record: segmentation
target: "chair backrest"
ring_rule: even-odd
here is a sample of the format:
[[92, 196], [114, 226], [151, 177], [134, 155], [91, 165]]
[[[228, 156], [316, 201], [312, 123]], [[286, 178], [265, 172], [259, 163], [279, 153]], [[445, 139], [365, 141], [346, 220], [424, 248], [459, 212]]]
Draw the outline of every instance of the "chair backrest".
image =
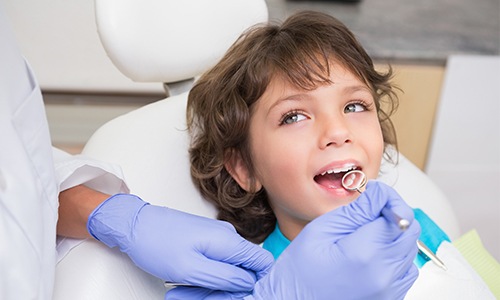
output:
[[[229, 47], [245, 29], [255, 24], [267, 21], [268, 15], [267, 6], [264, 0], [146, 0], [142, 1], [128, 0], [95, 0], [97, 29], [103, 45], [111, 60], [122, 73], [134, 81], [141, 82], [175, 83], [192, 80], [217, 62]], [[83, 153], [98, 159], [119, 164], [126, 170], [126, 179], [133, 192], [155, 204], [161, 204], [209, 217], [215, 217], [215, 210], [205, 202], [191, 185], [187, 167], [187, 138], [184, 122], [186, 93], [147, 106], [110, 122], [97, 131], [87, 144]], [[162, 299], [166, 289], [162, 281], [138, 269], [126, 255], [92, 240], [86, 240], [71, 250], [57, 265], [54, 299]], [[146, 155], [145, 149], [153, 150]]]
[[180, 1], [162, 0], [145, 0], [141, 1], [129, 0], [109, 0], [103, 1], [95, 0], [97, 29], [103, 45], [111, 60], [123, 74], [135, 81], [142, 82], [162, 82], [166, 83], [182, 81], [199, 75], [217, 62], [229, 47], [244, 30], [255, 24], [267, 21], [268, 12], [265, 0], [184, 0]]

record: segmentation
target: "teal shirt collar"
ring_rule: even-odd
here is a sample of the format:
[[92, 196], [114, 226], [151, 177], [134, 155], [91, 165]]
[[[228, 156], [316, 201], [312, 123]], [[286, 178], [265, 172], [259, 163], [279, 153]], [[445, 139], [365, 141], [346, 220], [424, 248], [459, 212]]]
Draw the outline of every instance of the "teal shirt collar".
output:
[[275, 260], [280, 256], [282, 252], [286, 249], [291, 242], [291, 241], [286, 238], [282, 233], [280, 229], [278, 224], [276, 222], [276, 226], [274, 230], [265, 240], [263, 246], [263, 248], [269, 251], [273, 254]]

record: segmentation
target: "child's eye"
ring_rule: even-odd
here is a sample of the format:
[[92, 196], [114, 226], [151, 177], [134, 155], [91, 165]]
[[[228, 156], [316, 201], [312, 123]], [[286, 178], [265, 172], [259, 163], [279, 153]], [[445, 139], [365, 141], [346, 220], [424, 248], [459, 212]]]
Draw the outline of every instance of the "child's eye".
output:
[[367, 108], [366, 104], [362, 103], [349, 103], [344, 109], [344, 113], [345, 113], [361, 112], [367, 110]]
[[283, 116], [280, 121], [280, 125], [286, 125], [296, 123], [304, 120], [308, 118], [302, 113], [296, 111], [292, 111], [285, 114]]

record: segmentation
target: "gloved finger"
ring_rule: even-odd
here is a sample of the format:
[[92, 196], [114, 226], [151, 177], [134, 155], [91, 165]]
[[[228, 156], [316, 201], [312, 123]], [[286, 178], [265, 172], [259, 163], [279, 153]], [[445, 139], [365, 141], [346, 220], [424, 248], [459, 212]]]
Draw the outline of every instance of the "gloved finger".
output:
[[397, 239], [392, 242], [388, 243], [384, 245], [380, 245], [380, 252], [384, 253], [384, 257], [387, 259], [391, 259], [396, 264], [400, 265], [396, 271], [395, 278], [399, 278], [403, 274], [411, 267], [413, 266], [413, 262], [418, 253], [417, 240], [419, 236], [420, 229], [417, 221], [410, 225], [407, 231], [403, 232]]
[[[420, 229], [417, 221], [412, 223], [407, 231], [403, 232], [396, 226], [394, 226], [382, 217], [380, 217], [375, 220], [361, 227], [355, 232], [339, 240], [336, 244], [332, 244], [332, 251], [340, 251], [345, 254], [346, 258], [350, 261], [356, 261], [365, 262], [373, 260], [378, 261], [384, 260], [398, 262], [406, 260], [413, 261], [417, 251], [416, 241], [417, 241]], [[406, 257], [409, 255], [414, 255], [408, 259]]]
[[[387, 202], [384, 208], [386, 208], [395, 216], [402, 218], [406, 220], [411, 224], [414, 219], [414, 214], [413, 210], [402, 198], [394, 189], [380, 182], [379, 189], [384, 190], [384, 194], [386, 194]], [[387, 218], [389, 216], [383, 215]]]
[[274, 262], [272, 254], [268, 251], [259, 246], [248, 241], [237, 235], [227, 236], [225, 243], [211, 243], [209, 247], [207, 247], [204, 254], [207, 258], [243, 268], [247, 270], [252, 271], [256, 274], [257, 279], [259, 279], [266, 275]]
[[399, 249], [408, 255], [402, 258], [403, 263], [401, 271], [414, 269], [416, 271], [417, 275], [413, 275], [418, 276], [418, 269], [414, 263], [414, 261], [417, 255], [419, 250], [418, 251], [417, 241], [420, 235], [420, 226], [417, 222], [413, 222], [408, 229], [395, 243], [395, 248], [401, 248]]
[[198, 261], [191, 265], [196, 268], [196, 272], [190, 272], [193, 276], [187, 279], [188, 283], [193, 285], [200, 286], [215, 290], [240, 291], [248, 291], [252, 289], [257, 279], [263, 277], [271, 267], [274, 261], [271, 253], [264, 249], [246, 240], [234, 232], [228, 230], [227, 234], [222, 234], [218, 232], [217, 236], [208, 237], [198, 248]]
[[398, 227], [394, 226], [382, 217], [380, 217], [374, 221], [359, 228], [359, 230], [339, 241], [332, 250], [333, 255], [339, 255], [334, 253], [339, 250], [348, 261], [358, 262], [362, 263], [367, 262], [377, 264], [385, 270], [388, 279], [393, 280], [400, 278], [411, 268], [414, 266], [413, 261], [418, 251], [416, 243], [420, 230], [417, 222], [412, 223], [406, 232], [401, 232]]
[[190, 275], [189, 277], [179, 277], [180, 280], [176, 282], [197, 286], [213, 290], [223, 290], [231, 292], [248, 291], [252, 290], [256, 281], [256, 274], [252, 271], [220, 261], [209, 259], [204, 256], [200, 256], [192, 260], [193, 270], [189, 271]]
[[396, 190], [381, 182], [372, 180], [368, 182], [366, 189], [356, 201], [352, 202], [352, 205], [359, 214], [364, 214], [365, 220], [372, 220], [380, 215], [383, 208], [388, 208], [399, 216], [406, 219], [411, 223], [414, 218], [413, 210], [403, 200]]
[[[409, 243], [401, 248], [398, 244], [392, 247], [398, 249], [397, 253], [390, 258], [387, 263], [393, 266], [393, 274], [394, 274], [393, 278], [396, 280], [405, 277], [409, 271], [413, 269], [417, 269], [414, 261], [416, 256], [418, 252], [418, 248], [414, 239]], [[406, 247], [409, 246], [407, 252], [404, 252], [404, 247]]]
[[399, 228], [390, 225], [382, 216], [373, 221], [358, 228], [356, 232], [346, 236], [338, 241], [332, 248], [337, 249], [343, 253], [350, 261], [355, 261], [366, 262], [372, 260], [378, 260], [392, 257], [401, 251], [393, 246], [393, 241], [401, 234]]
[[181, 286], [170, 290], [165, 295], [165, 300], [179, 300], [194, 299], [217, 300], [226, 300], [241, 299], [245, 296], [249, 294], [244, 292], [228, 293], [230, 292], [212, 290], [198, 287], [185, 287]]
[[171, 300], [192, 299], [204, 299], [213, 291], [211, 290], [202, 288], [194, 287], [186, 287], [180, 286], [172, 289], [168, 291], [165, 295], [165, 300]]
[[408, 291], [415, 282], [419, 275], [419, 271], [416, 265], [412, 263], [412, 265], [402, 277], [394, 281], [390, 289], [392, 291], [392, 295], [389, 296], [390, 299], [404, 299]]
[[[240, 265], [251, 265], [256, 271], [261, 272], [261, 268], [266, 270], [272, 262], [272, 258], [265, 259], [271, 254], [256, 245], [247, 241], [237, 234], [233, 226], [228, 223], [189, 214], [162, 207], [147, 206], [143, 208], [140, 216], [136, 218], [135, 225], [137, 231], [141, 230], [134, 240], [134, 244], [129, 249], [129, 255], [138, 266], [148, 266], [148, 272], [167, 281], [187, 284], [204, 287], [215, 290], [242, 291], [248, 291], [252, 289], [256, 281], [257, 276], [253, 270], [248, 270]], [[146, 250], [156, 255], [167, 251], [157, 246], [161, 244], [155, 231], [148, 231], [149, 227], [154, 229], [161, 220], [168, 220], [168, 231], [177, 232], [179, 236], [163, 235], [177, 241], [176, 247], [184, 250], [180, 252], [168, 246], [175, 263], [181, 267], [171, 268], [165, 273], [165, 266], [169, 262], [159, 261], [152, 262], [149, 255], [144, 255], [144, 245], [151, 245]], [[185, 224], [188, 219], [191, 228], [186, 228]], [[245, 253], [251, 253], [251, 257], [245, 257]]]
[[[401, 251], [405, 253], [409, 253], [418, 251], [416, 244], [419, 237], [421, 229], [419, 223], [415, 221], [415, 222], [411, 223], [409, 227], [405, 231], [401, 231], [401, 234], [393, 242], [390, 247], [396, 248]], [[391, 248], [386, 250], [391, 251]], [[388, 246], [389, 248], [389, 243]]]
[[[394, 237], [399, 235], [397, 227], [390, 225], [382, 216], [375, 220], [361, 227], [354, 233], [338, 241], [329, 251], [331, 256], [330, 260], [340, 262], [350, 269], [358, 272], [362, 272], [365, 277], [377, 279], [366, 283], [365, 287], [370, 291], [382, 291], [386, 290], [397, 280], [403, 277], [413, 266], [413, 260], [415, 252], [408, 254], [402, 244], [395, 242]], [[337, 283], [347, 279], [342, 276], [336, 276]], [[415, 239], [412, 244], [416, 245]], [[351, 283], [345, 282], [346, 286]], [[380, 270], [385, 270], [381, 273], [380, 274]]]
[[[306, 227], [320, 227], [323, 234], [328, 235], [332, 238], [331, 234], [334, 233], [339, 237], [352, 233], [360, 227], [374, 220], [380, 216], [382, 210], [387, 204], [390, 199], [391, 206], [398, 207], [398, 212], [403, 210], [404, 202], [398, 194], [390, 187], [380, 182], [374, 181], [369, 181], [365, 190], [356, 200], [345, 206], [340, 207], [321, 216], [309, 223]], [[403, 216], [409, 214], [405, 210]], [[314, 230], [320, 231], [318, 228]], [[411, 208], [407, 208], [411, 211]]]
[[257, 279], [265, 276], [273, 264], [274, 260], [271, 253], [264, 249], [244, 239], [235, 233], [224, 235], [224, 240], [215, 239], [204, 242], [198, 251], [195, 261], [190, 264], [194, 270], [189, 272], [191, 276], [187, 277], [177, 276], [185, 281], [181, 282], [216, 290], [237, 291], [250, 291], [253, 287]]
[[[198, 217], [199, 224], [206, 225], [207, 231], [205, 231], [203, 237], [198, 236], [197, 251], [208, 259], [222, 262], [255, 272], [258, 279], [266, 274], [274, 262], [274, 260], [271, 253], [259, 246], [248, 241], [239, 235], [233, 225], [228, 222], [209, 219]], [[178, 218], [181, 213], [177, 211], [176, 215]], [[190, 216], [191, 220], [196, 216]]]
[[[418, 252], [418, 248], [417, 248], [413, 251], [409, 252], [407, 256], [404, 258], [403, 263], [401, 268], [400, 277], [398, 278], [403, 278], [409, 276], [414, 281], [418, 275], [418, 267], [415, 265], [414, 261], [416, 256]], [[402, 271], [406, 269], [406, 273]]]

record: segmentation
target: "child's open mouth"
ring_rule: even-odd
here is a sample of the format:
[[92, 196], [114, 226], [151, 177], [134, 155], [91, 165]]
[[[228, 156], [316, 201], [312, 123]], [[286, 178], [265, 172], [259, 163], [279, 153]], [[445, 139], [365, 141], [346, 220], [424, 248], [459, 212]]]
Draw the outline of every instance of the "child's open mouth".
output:
[[333, 168], [314, 176], [314, 180], [320, 185], [329, 189], [336, 189], [343, 188], [342, 181], [343, 176], [348, 172], [354, 170], [359, 169], [354, 165], [349, 165], [339, 168]]

